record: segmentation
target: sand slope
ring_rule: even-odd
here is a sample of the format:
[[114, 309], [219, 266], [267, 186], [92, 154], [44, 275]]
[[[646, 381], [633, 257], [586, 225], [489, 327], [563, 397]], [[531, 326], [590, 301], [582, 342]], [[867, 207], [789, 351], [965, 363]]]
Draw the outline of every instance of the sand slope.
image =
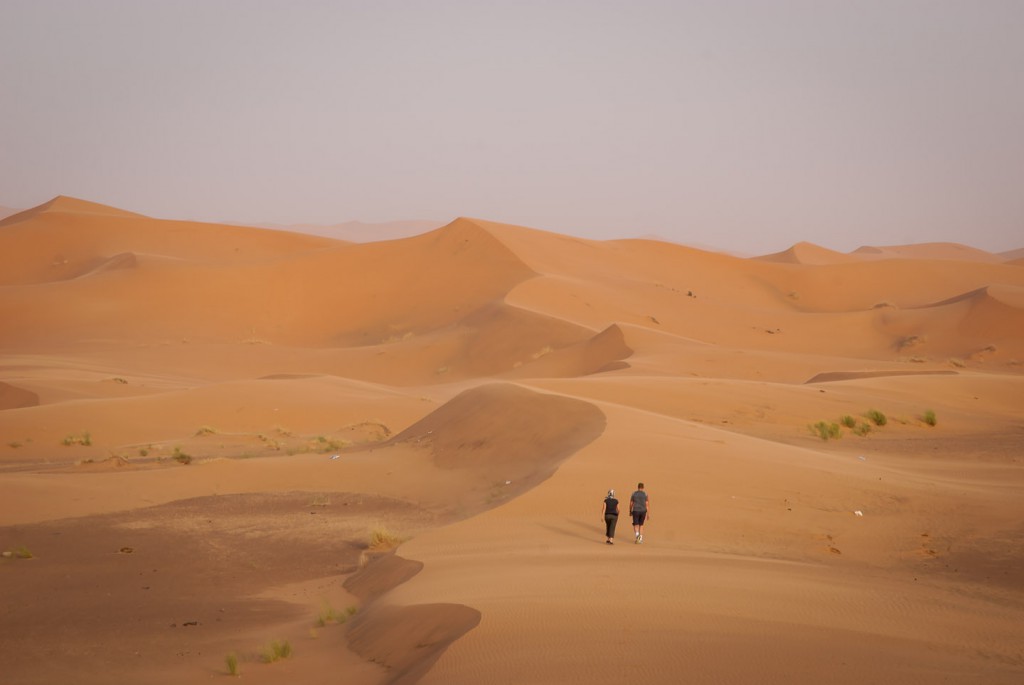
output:
[[[206, 682], [227, 673], [226, 655], [235, 654], [246, 682], [371, 683], [566, 683], [639, 678], [651, 683], [1019, 683], [1024, 676], [1024, 272], [1011, 258], [950, 244], [865, 248], [844, 256], [804, 242], [776, 255], [747, 259], [651, 240], [592, 241], [467, 217], [409, 237], [361, 243], [287, 231], [155, 219], [62, 196], [0, 221], [0, 547], [0, 639], [6, 647], [5, 683]], [[640, 546], [623, 516], [613, 545], [605, 544], [599, 506], [608, 487], [626, 500], [639, 479], [648, 483], [653, 513]], [[262, 664], [262, 654], [275, 639], [293, 647], [290, 658]]]

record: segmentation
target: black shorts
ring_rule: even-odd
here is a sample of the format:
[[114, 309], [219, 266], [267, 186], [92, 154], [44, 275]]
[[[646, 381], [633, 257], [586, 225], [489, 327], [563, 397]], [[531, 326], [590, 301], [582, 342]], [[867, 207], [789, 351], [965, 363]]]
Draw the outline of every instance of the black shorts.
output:
[[633, 525], [644, 525], [647, 515], [646, 511], [637, 512], [635, 510], [632, 514], [632, 519]]

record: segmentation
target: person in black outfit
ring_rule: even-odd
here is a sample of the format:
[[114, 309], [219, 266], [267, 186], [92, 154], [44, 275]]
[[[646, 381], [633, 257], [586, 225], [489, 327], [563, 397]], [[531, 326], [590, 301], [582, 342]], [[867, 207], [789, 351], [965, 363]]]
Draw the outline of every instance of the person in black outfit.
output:
[[603, 502], [602, 513], [606, 528], [606, 544], [613, 544], [615, 532], [619, 511], [619, 501], [615, 497], [615, 490], [611, 488]]

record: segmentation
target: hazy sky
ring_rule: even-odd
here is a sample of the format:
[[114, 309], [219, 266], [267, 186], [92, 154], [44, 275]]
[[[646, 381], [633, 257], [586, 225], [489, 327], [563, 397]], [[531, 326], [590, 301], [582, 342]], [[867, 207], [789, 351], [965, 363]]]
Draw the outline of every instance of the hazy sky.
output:
[[248, 222], [325, 223], [471, 216], [595, 238], [659, 235], [684, 243], [755, 254], [781, 250], [802, 239], [845, 252], [863, 246], [953, 240], [996, 252], [1024, 246], [1024, 0], [666, 0], [535, 0], [193, 1], [0, 0], [0, 204], [24, 209], [63, 193], [163, 218]]

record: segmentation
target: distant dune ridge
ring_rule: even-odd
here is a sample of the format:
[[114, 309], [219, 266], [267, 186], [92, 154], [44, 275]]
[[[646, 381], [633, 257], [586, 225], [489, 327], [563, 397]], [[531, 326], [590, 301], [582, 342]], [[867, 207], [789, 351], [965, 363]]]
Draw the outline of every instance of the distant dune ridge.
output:
[[[1024, 324], [1024, 272], [1020, 250], [997, 255], [951, 243], [861, 248], [845, 255], [804, 241], [779, 253], [749, 259], [655, 240], [595, 241], [465, 216], [450, 222], [272, 228], [155, 219], [79, 199], [62, 197], [0, 219], [0, 559], [5, 677], [19, 683], [197, 682], [226, 672], [225, 655], [234, 654], [247, 681], [376, 683], [587, 682], [641, 678], [647, 683], [1020, 683], [1024, 677]], [[653, 508], [640, 545], [623, 515], [613, 545], [606, 544], [600, 505], [610, 487], [625, 505], [639, 480], [647, 482]], [[273, 640], [289, 640], [293, 656], [268, 665], [259, 656]]]

